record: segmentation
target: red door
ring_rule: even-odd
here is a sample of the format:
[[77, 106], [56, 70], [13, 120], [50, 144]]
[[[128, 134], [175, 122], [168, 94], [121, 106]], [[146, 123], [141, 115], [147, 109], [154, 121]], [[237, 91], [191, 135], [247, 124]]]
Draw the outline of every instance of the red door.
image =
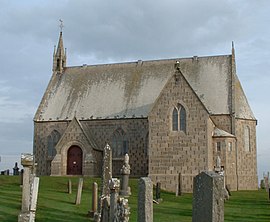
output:
[[67, 160], [67, 175], [82, 175], [82, 151], [80, 147], [76, 146], [71, 146], [68, 151]]

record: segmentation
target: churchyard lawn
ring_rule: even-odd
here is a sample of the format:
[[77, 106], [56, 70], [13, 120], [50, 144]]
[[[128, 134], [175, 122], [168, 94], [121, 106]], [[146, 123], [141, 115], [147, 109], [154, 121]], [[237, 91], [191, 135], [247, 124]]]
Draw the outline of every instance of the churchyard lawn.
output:
[[[40, 177], [40, 187], [38, 197], [38, 203], [36, 217], [36, 222], [44, 222], [50, 221], [54, 222], [83, 221], [92, 221], [86, 217], [87, 213], [91, 208], [91, 192], [92, 182], [97, 180], [100, 185], [100, 179], [84, 178], [82, 198], [80, 205], [75, 205], [76, 192], [78, 181], [78, 177], [70, 177], [72, 181], [72, 194], [67, 194], [68, 177]], [[250, 221], [263, 222], [270, 221], [270, 203], [267, 198], [267, 194], [264, 189], [257, 191], [243, 191], [233, 192], [230, 200], [225, 203], [225, 221], [239, 221], [244, 222]], [[185, 194], [176, 198], [174, 193], [162, 192], [161, 195], [163, 201], [160, 205], [154, 204], [154, 221], [170, 222], [179, 221], [183, 222], [192, 221], [192, 194]], [[0, 176], [0, 221], [17, 221], [17, 217], [20, 211], [21, 201], [20, 176]], [[138, 180], [132, 179], [130, 183], [132, 194], [129, 199], [129, 203], [131, 208], [131, 217], [130, 221], [137, 221], [137, 188]]]

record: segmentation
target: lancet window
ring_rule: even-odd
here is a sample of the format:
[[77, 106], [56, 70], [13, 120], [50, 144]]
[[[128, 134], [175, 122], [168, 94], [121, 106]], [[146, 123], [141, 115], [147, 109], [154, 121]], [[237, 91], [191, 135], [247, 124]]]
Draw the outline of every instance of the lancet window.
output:
[[177, 106], [173, 108], [172, 117], [172, 130], [175, 131], [181, 131], [186, 132], [186, 111], [184, 107], [180, 104], [177, 104]]
[[128, 141], [126, 135], [126, 133], [122, 130], [124, 129], [119, 128], [113, 133], [112, 142], [112, 154], [114, 158], [121, 157], [123, 157], [127, 152], [128, 154]]
[[47, 155], [48, 157], [52, 157], [56, 155], [56, 150], [55, 148], [57, 144], [60, 139], [61, 135], [60, 134], [57, 130], [53, 130], [50, 135], [49, 135], [47, 139], [48, 143], [47, 150]]

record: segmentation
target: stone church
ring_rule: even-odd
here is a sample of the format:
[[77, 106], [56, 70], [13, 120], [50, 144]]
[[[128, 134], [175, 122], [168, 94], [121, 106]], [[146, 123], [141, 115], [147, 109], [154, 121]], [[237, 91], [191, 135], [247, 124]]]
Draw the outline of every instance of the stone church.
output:
[[52, 76], [34, 118], [34, 155], [38, 164], [36, 172], [40, 175], [50, 175], [54, 176], [69, 175], [101, 176], [103, 149], [107, 143], [111, 146], [113, 155], [113, 176], [119, 175], [125, 152], [130, 155], [131, 177], [149, 176], [155, 182], [160, 181], [163, 188], [173, 192], [177, 188], [184, 192], [192, 192], [193, 177], [203, 170], [213, 170], [219, 157], [224, 172], [226, 183], [233, 190], [257, 189], [256, 130], [257, 121], [253, 114], [236, 73], [234, 46], [230, 55], [225, 55], [157, 60], [97, 65], [87, 65], [68, 67], [66, 62], [67, 58], [63, 43], [63, 36], [61, 31], [58, 44], [53, 55], [53, 69]]

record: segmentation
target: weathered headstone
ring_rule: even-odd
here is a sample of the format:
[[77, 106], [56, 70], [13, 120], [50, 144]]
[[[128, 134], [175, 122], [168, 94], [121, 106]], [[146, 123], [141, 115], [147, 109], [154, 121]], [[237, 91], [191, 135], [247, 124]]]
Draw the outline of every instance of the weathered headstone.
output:
[[193, 193], [193, 201], [192, 222], [224, 222], [224, 186], [223, 177], [215, 172], [210, 171], [208, 172], [202, 172], [194, 178]]
[[110, 216], [109, 221], [112, 222], [117, 221], [117, 203], [119, 195], [120, 181], [116, 178], [112, 178], [109, 183], [110, 191]]
[[81, 199], [83, 184], [83, 178], [79, 178], [79, 180], [77, 192], [75, 203], [77, 205], [79, 205], [81, 203]]
[[265, 189], [265, 183], [263, 178], [260, 182], [260, 187], [261, 189]]
[[102, 195], [105, 196], [110, 195], [109, 181], [111, 180], [112, 176], [112, 152], [111, 147], [107, 144], [104, 149], [103, 164], [102, 181]]
[[19, 170], [18, 163], [16, 162], [14, 167], [13, 170], [13, 175], [19, 175]]
[[153, 187], [151, 179], [147, 177], [142, 177], [144, 178], [140, 178], [139, 182], [138, 191], [138, 217], [137, 221], [140, 222], [152, 222], [153, 220]]
[[68, 194], [72, 194], [72, 182], [70, 178], [68, 181]]
[[130, 211], [130, 207], [128, 205], [128, 199], [121, 197], [119, 197], [117, 203], [117, 218], [119, 222], [127, 222], [129, 221]]
[[268, 173], [264, 175], [264, 181], [266, 192], [268, 192], [269, 188], [269, 171]]
[[37, 203], [38, 194], [39, 184], [39, 179], [38, 177], [34, 177], [32, 188], [31, 196], [30, 211], [31, 212], [33, 213], [33, 216], [35, 216], [36, 207]]
[[35, 216], [37, 199], [39, 182], [39, 178], [35, 177], [34, 178], [33, 170], [34, 162], [34, 158], [32, 154], [22, 154], [21, 159], [21, 164], [22, 164], [24, 168], [23, 179], [22, 200], [22, 204], [21, 211], [18, 217], [18, 221], [21, 222], [31, 222], [35, 221]]
[[24, 169], [23, 182], [22, 199], [22, 211], [25, 212], [29, 211], [30, 203], [30, 177], [32, 172], [31, 172], [33, 164], [33, 155], [29, 154], [22, 154], [21, 159], [21, 164], [23, 165]]
[[107, 198], [103, 198], [102, 203], [101, 219], [100, 221], [103, 222], [109, 222], [110, 218], [110, 204], [109, 200], [110, 202], [109, 198], [105, 197]]
[[121, 185], [120, 195], [123, 196], [127, 196], [131, 195], [129, 184], [130, 167], [129, 162], [129, 155], [127, 154], [125, 154], [124, 161], [124, 163], [122, 167], [120, 172], [122, 176]]
[[182, 183], [181, 185], [182, 180], [182, 176], [180, 172], [178, 176], [178, 181], [176, 185], [176, 194], [175, 192], [176, 196], [179, 196], [180, 195], [181, 197], [182, 193], [181, 187]]
[[92, 208], [88, 213], [88, 214], [92, 219], [94, 216], [96, 212], [97, 214], [98, 200], [98, 185], [95, 181], [92, 186]]
[[23, 179], [24, 171], [25, 170], [21, 169], [20, 174], [20, 184], [22, 187], [23, 183]]
[[156, 193], [155, 191], [156, 201], [160, 202], [161, 200], [161, 184], [162, 183], [158, 182], [156, 184], [156, 191], [155, 189]]
[[101, 188], [101, 195], [99, 199], [98, 212], [94, 214], [94, 221], [97, 222], [101, 222], [99, 221], [105, 222], [109, 221], [109, 214], [110, 200], [109, 202], [110, 194], [110, 190], [109, 183], [112, 178], [112, 152], [111, 148], [107, 143], [105, 147], [104, 146], [103, 159], [102, 175]]

